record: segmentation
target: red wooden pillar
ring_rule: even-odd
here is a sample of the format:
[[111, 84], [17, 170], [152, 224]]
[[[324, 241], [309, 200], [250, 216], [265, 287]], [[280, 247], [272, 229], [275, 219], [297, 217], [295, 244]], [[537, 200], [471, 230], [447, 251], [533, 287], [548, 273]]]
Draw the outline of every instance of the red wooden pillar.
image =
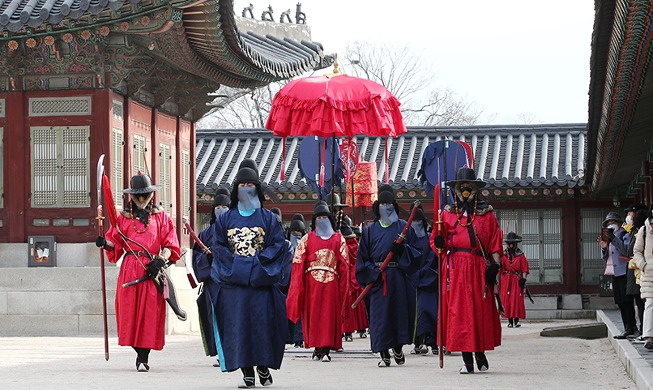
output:
[[579, 230], [580, 232], [580, 212], [575, 198], [566, 201], [562, 209], [562, 240], [563, 244], [562, 259], [563, 282], [564, 290], [570, 293], [580, 293], [581, 266], [580, 261], [579, 245], [564, 245], [565, 242], [570, 243], [580, 243]]
[[[26, 124], [25, 119], [27, 115], [25, 111], [27, 104], [24, 92], [16, 91], [6, 94], [6, 106], [7, 120], [4, 135], [5, 140], [11, 139], [11, 147], [5, 147], [4, 154], [4, 170], [9, 174], [5, 183], [9, 183], [12, 178], [23, 178], [17, 181], [18, 185], [5, 185], [5, 208], [7, 212], [7, 220], [4, 225], [9, 227], [8, 242], [26, 242], [25, 227], [25, 217], [24, 212], [28, 207], [30, 188], [30, 174], [28, 170], [30, 158], [26, 150], [29, 150], [29, 129], [25, 128]], [[18, 86], [22, 83], [17, 81]]]

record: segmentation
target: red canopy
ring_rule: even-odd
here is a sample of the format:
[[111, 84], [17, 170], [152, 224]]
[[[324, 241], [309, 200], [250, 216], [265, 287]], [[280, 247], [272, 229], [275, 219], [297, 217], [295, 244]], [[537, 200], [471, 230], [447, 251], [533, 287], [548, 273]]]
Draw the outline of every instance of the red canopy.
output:
[[314, 135], [324, 137], [339, 136], [352, 137], [358, 134], [364, 134], [370, 136], [388, 136], [395, 137], [407, 131], [399, 108], [400, 103], [396, 97], [382, 85], [369, 80], [341, 74], [330, 75], [314, 76], [293, 80], [286, 85], [274, 96], [270, 113], [265, 127], [281, 137]]

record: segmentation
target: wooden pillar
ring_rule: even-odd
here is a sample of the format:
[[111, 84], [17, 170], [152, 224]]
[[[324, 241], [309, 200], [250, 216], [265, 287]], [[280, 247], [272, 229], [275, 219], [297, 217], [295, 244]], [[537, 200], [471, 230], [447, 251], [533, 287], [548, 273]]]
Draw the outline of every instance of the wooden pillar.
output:
[[189, 190], [190, 192], [189, 197], [191, 209], [190, 212], [190, 219], [189, 223], [191, 227], [196, 227], [197, 202], [196, 191], [196, 163], [195, 159], [196, 153], [196, 126], [195, 122], [190, 122], [190, 143], [189, 147], [190, 151], [190, 186]]
[[[25, 119], [27, 117], [25, 95], [21, 90], [6, 94], [6, 107], [7, 125], [4, 132], [4, 140], [11, 140], [11, 142], [4, 142], [4, 168], [6, 173], [4, 206], [7, 211], [8, 220], [4, 222], [9, 229], [8, 241], [14, 243], [26, 242], [25, 219], [24, 211], [29, 207], [30, 179], [30, 173], [29, 169], [30, 161], [29, 131]], [[8, 185], [15, 178], [23, 178], [16, 181], [16, 185]]]
[[[568, 199], [562, 209], [562, 239], [563, 243], [562, 260], [563, 281], [564, 291], [571, 293], [580, 293], [580, 288], [581, 269], [579, 248], [580, 242], [579, 232], [580, 230], [580, 211], [577, 205], [576, 194], [573, 199]], [[570, 245], [563, 244], [568, 242]]]

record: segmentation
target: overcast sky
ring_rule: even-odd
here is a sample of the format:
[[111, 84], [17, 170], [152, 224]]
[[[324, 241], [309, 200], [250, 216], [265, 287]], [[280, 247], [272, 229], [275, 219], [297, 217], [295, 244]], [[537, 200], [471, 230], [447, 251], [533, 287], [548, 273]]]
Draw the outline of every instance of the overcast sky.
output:
[[[384, 42], [409, 46], [422, 56], [426, 64], [431, 64], [436, 76], [433, 88], [449, 88], [484, 111], [485, 124], [564, 123], [587, 123], [590, 49], [595, 3], [591, 0], [404, 0], [400, 1], [350, 0], [303, 0], [302, 7], [312, 31], [312, 40], [322, 43], [327, 53], [343, 52], [348, 42], [357, 41]], [[290, 8], [293, 21], [297, 0], [236, 0], [234, 10], [239, 17], [243, 8], [251, 3], [254, 5], [254, 15], [257, 20], [269, 4], [273, 6], [275, 21], [279, 19], [280, 13]]]

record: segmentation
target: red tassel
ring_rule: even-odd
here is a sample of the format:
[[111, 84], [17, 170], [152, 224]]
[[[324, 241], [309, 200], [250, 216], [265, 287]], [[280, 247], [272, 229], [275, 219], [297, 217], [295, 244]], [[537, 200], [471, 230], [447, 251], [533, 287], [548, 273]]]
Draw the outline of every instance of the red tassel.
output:
[[385, 183], [388, 184], [389, 182], [389, 173], [388, 152], [388, 137], [385, 137]]
[[286, 137], [283, 137], [282, 146], [282, 157], [280, 175], [280, 181], [285, 181], [285, 171], [286, 167], [285, 167], [286, 147]]

